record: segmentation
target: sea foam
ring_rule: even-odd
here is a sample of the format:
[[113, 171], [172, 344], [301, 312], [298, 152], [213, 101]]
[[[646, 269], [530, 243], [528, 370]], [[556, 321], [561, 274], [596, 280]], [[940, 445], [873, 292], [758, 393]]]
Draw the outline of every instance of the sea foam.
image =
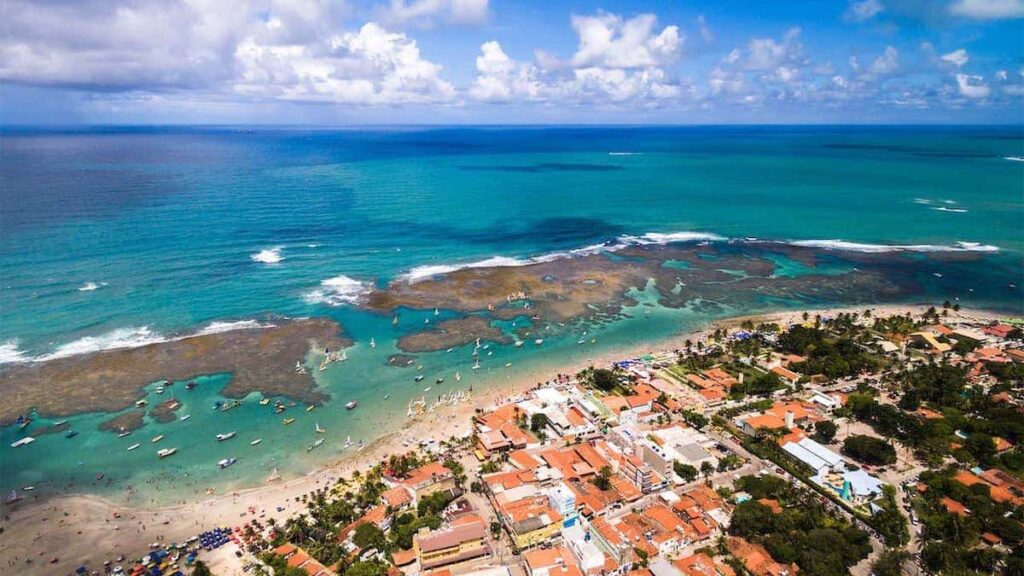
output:
[[344, 275], [340, 275], [322, 281], [319, 288], [306, 293], [303, 299], [309, 304], [326, 304], [332, 306], [338, 306], [356, 303], [363, 296], [370, 291], [371, 287], [369, 283], [359, 281]]
[[834, 240], [806, 240], [790, 241], [785, 243], [795, 246], [867, 253], [884, 253], [908, 251], [915, 252], [998, 252], [999, 247], [970, 242], [958, 242], [953, 245], [932, 245], [928, 244], [914, 245], [895, 245], [875, 244], [852, 242], [836, 239]]
[[0, 364], [8, 363], [25, 362], [32, 360], [23, 354], [19, 349], [17, 340], [11, 340], [0, 344]]
[[211, 323], [197, 332], [196, 335], [207, 335], [246, 329], [257, 329], [274, 327], [274, 325], [261, 323], [255, 320], [242, 320], [233, 322], [224, 322], [216, 321]]
[[102, 286], [106, 286], [106, 282], [102, 282], [98, 284], [94, 282], [85, 282], [82, 286], [78, 288], [78, 291], [86, 292], [90, 291], [94, 291], [98, 289]]
[[250, 257], [253, 261], [268, 264], [275, 264], [280, 262], [283, 260], [283, 256], [281, 255], [282, 247], [278, 246], [276, 247], [264, 249], [256, 253], [250, 255]]

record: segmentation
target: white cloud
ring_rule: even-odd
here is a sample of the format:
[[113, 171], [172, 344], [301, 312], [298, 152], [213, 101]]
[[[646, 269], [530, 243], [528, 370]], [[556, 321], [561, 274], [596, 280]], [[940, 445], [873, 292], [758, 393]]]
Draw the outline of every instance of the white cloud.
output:
[[698, 27], [701, 38], [705, 44], [711, 44], [714, 40], [714, 36], [707, 24], [705, 16], [699, 15], [697, 18]]
[[959, 68], [968, 62], [969, 56], [966, 50], [961, 48], [941, 56], [941, 60], [952, 64]]
[[752, 70], [769, 70], [787, 62], [792, 62], [802, 57], [803, 47], [799, 40], [800, 28], [791, 28], [778, 43], [772, 38], [759, 38], [751, 39], [748, 43], [745, 56], [742, 60], [743, 67]]
[[899, 53], [897, 49], [891, 46], [887, 46], [882, 54], [874, 60], [869, 70], [872, 74], [879, 75], [885, 75], [894, 73], [899, 67]]
[[333, 36], [316, 45], [263, 43], [252, 36], [239, 44], [235, 56], [241, 75], [235, 85], [236, 91], [244, 94], [293, 101], [313, 101], [358, 104], [387, 104], [443, 102], [455, 98], [455, 88], [439, 77], [442, 67], [422, 58], [415, 41], [403, 34], [390, 32], [373, 22], [366, 24], [356, 32], [347, 32]]
[[950, 12], [955, 15], [974, 19], [985, 20], [1024, 18], [1024, 0], [956, 0], [950, 7]]
[[992, 90], [984, 83], [984, 79], [980, 76], [961, 74], [955, 76], [958, 87], [959, 94], [965, 97], [974, 99], [987, 98]]
[[469, 91], [470, 98], [481, 101], [507, 101], [516, 98], [536, 99], [541, 96], [541, 84], [536, 80], [537, 71], [531, 66], [517, 62], [508, 57], [497, 41], [488, 41], [481, 46], [481, 54], [476, 60], [478, 75]]
[[654, 29], [658, 21], [653, 14], [642, 14], [626, 21], [614, 14], [600, 13], [593, 16], [583, 16], [573, 15], [571, 20], [572, 26], [579, 36], [579, 46], [571, 61], [574, 67], [641, 68], [662, 65], [674, 59], [682, 42], [678, 26], [667, 26], [656, 34]]
[[489, 5], [489, 0], [391, 0], [389, 6], [378, 8], [378, 13], [382, 21], [389, 25], [400, 26], [410, 25], [420, 27], [431, 27], [441, 23], [472, 26], [477, 26], [486, 23], [488, 17]]
[[878, 14], [884, 11], [885, 8], [879, 0], [862, 0], [851, 2], [844, 16], [848, 20], [857, 22], [861, 22], [872, 19]]

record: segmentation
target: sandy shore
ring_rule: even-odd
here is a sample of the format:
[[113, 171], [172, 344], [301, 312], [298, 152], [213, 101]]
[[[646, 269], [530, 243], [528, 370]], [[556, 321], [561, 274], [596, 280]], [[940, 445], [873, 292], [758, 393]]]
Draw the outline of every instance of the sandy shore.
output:
[[[401, 431], [379, 438], [356, 456], [351, 456], [320, 468], [303, 477], [247, 490], [212, 496], [205, 500], [158, 508], [125, 507], [92, 495], [60, 496], [36, 503], [24, 503], [3, 509], [3, 536], [0, 540], [0, 568], [16, 568], [20, 574], [69, 574], [86, 559], [95, 570], [105, 558], [112, 560], [120, 553], [130, 558], [144, 553], [152, 542], [182, 541], [202, 531], [218, 525], [238, 525], [263, 512], [281, 522], [305, 508], [295, 499], [322, 487], [333, 485], [337, 478], [349, 475], [355, 468], [366, 469], [389, 454], [404, 452], [403, 440], [444, 439], [467, 432], [476, 407], [493, 406], [526, 389], [554, 377], [554, 372], [573, 373], [589, 365], [600, 365], [650, 352], [680, 348], [686, 340], [706, 340], [716, 328], [735, 326], [748, 319], [757, 322], [775, 322], [785, 325], [802, 321], [803, 311], [787, 311], [723, 319], [710, 323], [702, 330], [678, 335], [664, 341], [642, 344], [568, 363], [554, 371], [520, 373], [496, 390], [475, 394], [471, 402], [445, 408], [410, 421]], [[911, 313], [919, 316], [928, 305], [877, 305], [807, 311], [812, 315], [831, 316], [844, 311], [859, 312], [870, 308], [875, 316]], [[950, 319], [992, 319], [1003, 314], [979, 310], [962, 310], [957, 313], [950, 311]], [[47, 563], [54, 557], [60, 560], [54, 565]]]

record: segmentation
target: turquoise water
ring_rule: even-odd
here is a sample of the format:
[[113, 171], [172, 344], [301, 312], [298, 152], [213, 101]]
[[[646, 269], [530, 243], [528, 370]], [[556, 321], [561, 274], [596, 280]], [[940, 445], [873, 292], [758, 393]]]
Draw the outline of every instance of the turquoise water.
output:
[[[814, 269], [783, 254], [771, 254], [779, 278], [843, 273], [885, 246], [900, 245], [922, 250], [968, 242], [975, 260], [944, 262], [942, 278], [918, 275], [912, 288], [921, 300], [959, 297], [962, 303], [1022, 311], [1020, 291], [1006, 289], [1024, 271], [1024, 163], [1007, 158], [1024, 156], [1021, 128], [753, 128], [395, 129], [365, 130], [107, 129], [8, 132], [0, 137], [0, 357], [7, 361], [66, 355], [193, 332], [213, 323], [263, 319], [270, 315], [334, 317], [356, 342], [347, 361], [315, 375], [333, 402], [312, 412], [291, 409], [298, 422], [286, 427], [254, 398], [227, 414], [211, 410], [226, 375], [212, 376], [192, 393], [173, 387], [189, 422], [151, 423], [125, 439], [95, 430], [110, 415], [83, 415], [69, 419], [79, 437], [45, 436], [27, 448], [9, 449], [18, 432], [7, 427], [0, 434], [0, 489], [36, 484], [40, 491], [85, 490], [112, 495], [129, 485], [138, 489], [137, 499], [174, 500], [216, 486], [220, 489], [258, 484], [274, 466], [291, 475], [341, 454], [345, 436], [366, 441], [403, 423], [407, 403], [439, 374], [447, 380], [431, 394], [453, 390], [455, 370], [478, 392], [559, 363], [692, 329], [717, 316], [781, 307], [831, 303], [809, 294], [760, 299], [742, 308], [705, 305], [676, 310], [660, 307], [649, 293], [624, 317], [587, 328], [597, 343], [577, 345], [583, 326], [553, 327], [542, 347], [492, 347], [480, 371], [471, 371], [470, 348], [419, 356], [427, 376], [422, 387], [411, 382], [415, 371], [385, 365], [401, 332], [418, 328], [430, 312], [405, 311], [397, 331], [386, 317], [361, 312], [349, 302], [371, 283], [383, 284], [422, 266], [447, 266], [499, 257], [523, 259], [651, 233], [699, 232], [724, 238], [858, 242], [856, 255], [830, 251]], [[308, 453], [316, 421], [328, 429], [328, 443]], [[175, 445], [183, 449], [173, 458], [156, 461], [155, 449]], [[222, 471], [215, 464], [226, 455], [240, 458], [237, 465]], [[218, 444], [213, 435], [237, 429], [238, 438]], [[359, 410], [343, 410], [347, 400], [359, 400]], [[166, 436], [158, 446], [148, 443], [158, 433]], [[264, 439], [257, 449], [247, 443], [256, 436]]]

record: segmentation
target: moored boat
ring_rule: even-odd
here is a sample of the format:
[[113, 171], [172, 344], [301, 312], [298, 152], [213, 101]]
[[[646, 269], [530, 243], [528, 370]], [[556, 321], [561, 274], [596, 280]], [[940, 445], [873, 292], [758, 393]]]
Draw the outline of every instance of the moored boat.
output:
[[224, 441], [235, 437], [236, 433], [235, 431], [230, 431], [232, 432], [217, 434], [215, 438], [219, 441]]
[[172, 455], [177, 452], [177, 448], [165, 448], [157, 451], [158, 458], [164, 458]]
[[9, 445], [13, 448], [16, 448], [30, 444], [34, 442], [35, 438], [27, 436], [14, 442]]
[[262, 438], [258, 438], [250, 442], [251, 447], [252, 446], [255, 446], [261, 443], [262, 442]]
[[158, 435], [154, 437], [151, 440], [152, 443], [156, 443], [160, 441], [164, 438], [164, 435]]
[[294, 417], [289, 417], [282, 420], [283, 424], [287, 425], [291, 424], [296, 421]]
[[135, 443], [127, 448], [128, 451], [132, 451], [140, 447], [142, 445], [138, 443]]
[[237, 462], [237, 459], [233, 457], [222, 459], [218, 462], [218, 467], [222, 469], [226, 468], [232, 465]]
[[351, 410], [356, 408], [358, 404], [356, 400], [352, 400], [348, 402], [347, 402], [345, 406], [347, 410]]

